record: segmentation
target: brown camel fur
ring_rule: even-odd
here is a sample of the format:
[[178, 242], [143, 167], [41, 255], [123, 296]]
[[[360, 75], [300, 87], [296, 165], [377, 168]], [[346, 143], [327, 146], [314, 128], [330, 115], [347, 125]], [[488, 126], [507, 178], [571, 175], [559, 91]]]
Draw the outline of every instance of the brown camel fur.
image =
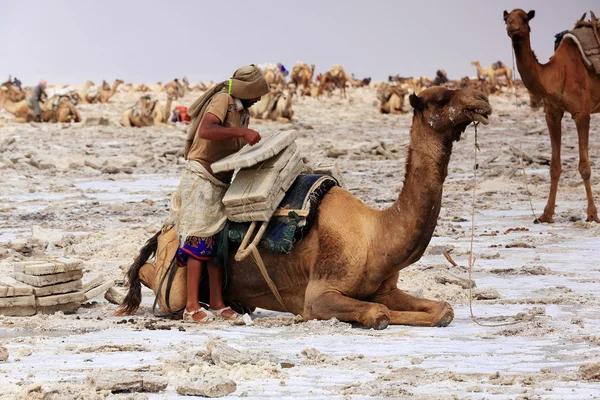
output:
[[171, 95], [174, 96], [174, 100], [184, 97], [185, 93], [185, 89], [183, 85], [178, 81], [173, 81], [164, 86], [164, 88], [160, 90], [164, 90], [167, 91], [171, 90]]
[[157, 101], [152, 101], [148, 95], [147, 95], [140, 98], [133, 107], [129, 108], [122, 113], [122, 117], [120, 123], [122, 126], [129, 127], [142, 127], [154, 125], [153, 114]]
[[558, 184], [561, 172], [561, 121], [565, 111], [570, 113], [577, 127], [579, 147], [579, 171], [584, 183], [587, 199], [587, 221], [600, 221], [593, 197], [590, 179], [591, 171], [589, 156], [589, 142], [590, 114], [600, 112], [600, 77], [586, 68], [577, 44], [567, 37], [563, 40], [548, 63], [541, 65], [531, 49], [529, 21], [535, 17], [535, 11], [526, 12], [520, 9], [515, 9], [509, 13], [504, 11], [507, 34], [511, 38], [516, 57], [517, 66], [524, 85], [532, 94], [543, 98], [546, 120], [550, 136], [552, 150], [550, 172], [551, 178], [550, 195], [542, 216], [538, 219], [542, 222], [553, 222]]
[[314, 75], [315, 65], [313, 64], [309, 66], [309, 64], [297, 62], [294, 66], [290, 74], [290, 81], [296, 86], [297, 90], [297, 95], [302, 96], [310, 94], [311, 90], [313, 75]]
[[[279, 255], [261, 251], [269, 274], [279, 291], [288, 311], [302, 316], [305, 320], [337, 318], [342, 321], [355, 322], [370, 328], [382, 329], [391, 324], [423, 326], [446, 326], [453, 320], [453, 309], [448, 303], [413, 297], [398, 289], [397, 284], [400, 271], [420, 259], [434, 232], [441, 206], [443, 183], [446, 177], [453, 144], [472, 121], [487, 123], [487, 115], [491, 113], [491, 108], [483, 93], [467, 89], [453, 91], [442, 87], [427, 89], [420, 96], [410, 95], [410, 103], [415, 109], [412, 123], [403, 188], [396, 202], [388, 210], [377, 210], [367, 206], [341, 187], [334, 187], [323, 198], [314, 226], [304, 239], [296, 243], [290, 255]], [[232, 246], [230, 263], [227, 267], [228, 285], [224, 293], [225, 301], [242, 303], [251, 309], [258, 307], [273, 310], [283, 311], [257, 268], [250, 259], [240, 262], [234, 261]], [[143, 248], [128, 273], [130, 288], [119, 312], [132, 313], [138, 309], [141, 298], [140, 270], [150, 255], [157, 250], [158, 233]]]
[[99, 97], [99, 102], [102, 103], [108, 103], [110, 98], [115, 94], [119, 85], [124, 83], [124, 81], [118, 79], [113, 82], [112, 88], [107, 86], [109, 85], [104, 82], [99, 91], [100, 96]]

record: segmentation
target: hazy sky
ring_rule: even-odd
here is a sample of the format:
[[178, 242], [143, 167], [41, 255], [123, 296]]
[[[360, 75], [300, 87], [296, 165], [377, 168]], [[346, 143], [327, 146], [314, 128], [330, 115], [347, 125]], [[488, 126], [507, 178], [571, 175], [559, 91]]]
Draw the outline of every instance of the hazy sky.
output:
[[0, 82], [12, 73], [29, 86], [44, 77], [51, 84], [82, 83], [89, 79], [96, 81], [119, 78], [129, 82], [153, 83], [187, 75], [192, 82], [211, 79], [224, 80], [240, 65], [252, 63], [282, 62], [289, 70], [296, 61], [315, 63], [317, 72], [328, 70], [332, 64], [341, 64], [358, 78], [370, 76], [379, 81], [397, 73], [403, 76], [433, 75], [437, 69], [444, 68], [452, 80], [476, 73], [470, 62], [477, 58], [485, 66], [499, 59], [512, 66], [511, 44], [504, 27], [503, 10], [517, 8], [536, 9], [536, 16], [532, 23], [532, 44], [541, 62], [546, 62], [553, 52], [554, 34], [571, 27], [584, 11], [595, 10], [599, 15], [598, 0], [541, 1], [437, 0], [404, 1], [400, 0], [339, 1], [317, 0], [288, 1], [244, 0], [169, 1], [141, 0], [50, 0], [0, 0]]

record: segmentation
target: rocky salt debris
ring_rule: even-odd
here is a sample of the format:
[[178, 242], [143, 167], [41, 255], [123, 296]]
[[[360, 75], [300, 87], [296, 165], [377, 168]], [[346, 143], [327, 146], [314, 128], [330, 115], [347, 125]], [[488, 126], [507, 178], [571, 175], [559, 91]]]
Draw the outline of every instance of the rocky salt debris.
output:
[[218, 366], [224, 365], [245, 364], [255, 363], [257, 361], [257, 357], [247, 352], [243, 352], [234, 348], [227, 344], [227, 341], [218, 337], [207, 339], [206, 346], [207, 350], [214, 364]]
[[106, 292], [104, 296], [106, 300], [113, 304], [117, 305], [121, 305], [123, 302], [125, 298], [125, 291], [121, 288], [119, 288], [112, 286]]
[[233, 380], [222, 378], [212, 377], [214, 378], [201, 378], [190, 380], [176, 386], [176, 392], [181, 395], [192, 396], [197, 396], [211, 398], [216, 398], [223, 397], [235, 392], [237, 389], [237, 385]]
[[586, 364], [582, 365], [579, 369], [579, 375], [581, 379], [588, 381], [600, 381], [600, 363], [592, 363], [590, 364]]
[[113, 393], [146, 392], [155, 393], [164, 390], [168, 385], [168, 380], [164, 377], [152, 374], [145, 374], [126, 371], [107, 371], [103, 370], [95, 374], [87, 377], [86, 382], [89, 385], [94, 387], [98, 391], [109, 391]]
[[0, 345], [0, 362], [4, 362], [8, 360], [9, 354], [8, 350], [4, 347]]

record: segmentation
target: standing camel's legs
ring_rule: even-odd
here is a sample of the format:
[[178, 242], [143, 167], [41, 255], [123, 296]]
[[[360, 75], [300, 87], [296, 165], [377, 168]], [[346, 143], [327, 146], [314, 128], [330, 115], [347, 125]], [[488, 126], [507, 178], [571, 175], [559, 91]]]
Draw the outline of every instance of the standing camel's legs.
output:
[[579, 165], [578, 169], [584, 183], [587, 199], [587, 217], [586, 221], [590, 222], [594, 221], [600, 223], [597, 209], [594, 203], [590, 179], [591, 177], [591, 169], [589, 157], [589, 138], [590, 116], [589, 114], [580, 114], [573, 116], [575, 121], [578, 133], [579, 151]]
[[367, 300], [382, 304], [390, 309], [391, 320], [391, 324], [411, 325], [420, 326], [448, 326], [455, 316], [452, 307], [447, 302], [424, 299], [415, 297], [405, 293], [396, 287], [396, 283], [398, 280], [398, 274], [394, 274], [391, 278], [384, 282], [376, 293]]
[[322, 319], [326, 320], [336, 317], [339, 321], [356, 322], [368, 328], [381, 329], [385, 329], [390, 322], [390, 312], [388, 308], [381, 304], [362, 301], [348, 297], [338, 292], [333, 292], [329, 291], [323, 292], [309, 283], [306, 293], [303, 317], [306, 319]]
[[545, 110], [545, 115], [550, 137], [552, 150], [550, 169], [551, 183], [550, 188], [550, 192], [546, 206], [542, 215], [539, 219], [540, 222], [554, 223], [553, 217], [555, 210], [556, 197], [559, 179], [561, 174], [562, 167], [561, 166], [561, 121], [565, 111], [553, 107], [549, 105], [546, 105]]

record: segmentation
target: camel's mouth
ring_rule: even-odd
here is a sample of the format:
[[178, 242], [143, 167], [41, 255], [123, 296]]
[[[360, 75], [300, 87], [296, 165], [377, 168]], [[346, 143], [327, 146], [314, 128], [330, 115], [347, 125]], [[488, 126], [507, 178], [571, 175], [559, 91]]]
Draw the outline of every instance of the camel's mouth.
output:
[[475, 108], [477, 109], [469, 109], [465, 110], [465, 114], [474, 122], [482, 123], [484, 125], [488, 125], [489, 123], [489, 116], [491, 113], [491, 109]]

